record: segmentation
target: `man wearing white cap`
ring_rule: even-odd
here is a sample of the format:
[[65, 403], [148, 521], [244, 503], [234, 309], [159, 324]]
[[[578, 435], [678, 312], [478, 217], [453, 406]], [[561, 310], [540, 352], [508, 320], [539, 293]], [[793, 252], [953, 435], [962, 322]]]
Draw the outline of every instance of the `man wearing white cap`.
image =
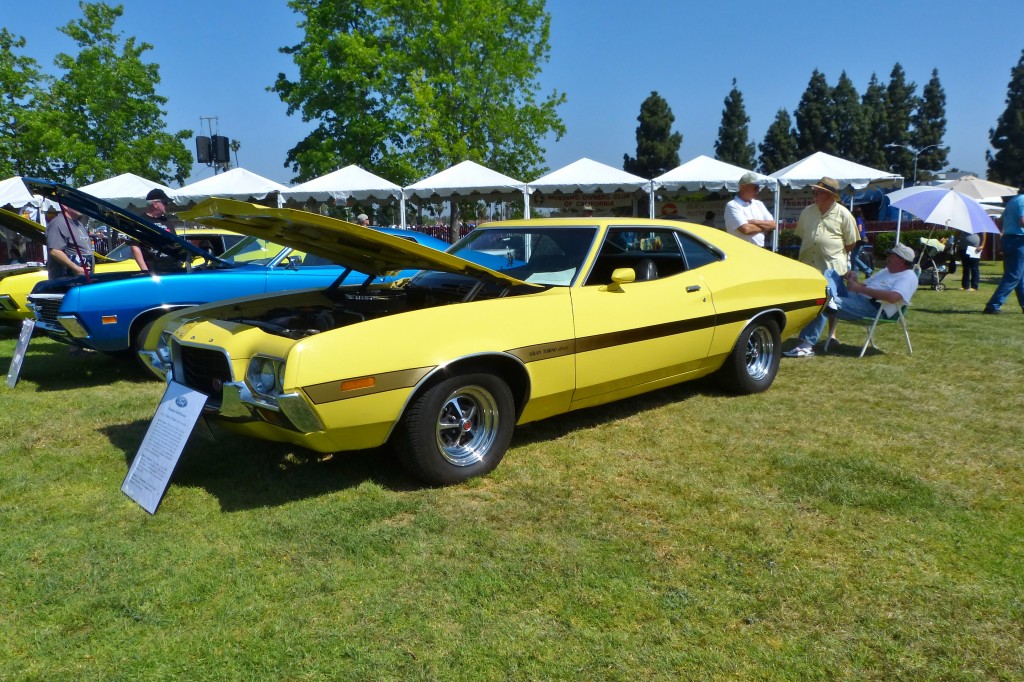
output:
[[800, 332], [798, 345], [783, 354], [789, 357], [810, 357], [814, 355], [813, 346], [819, 339], [831, 316], [843, 320], [856, 320], [866, 317], [874, 317], [883, 303], [901, 306], [909, 303], [918, 286], [918, 277], [913, 268], [915, 257], [914, 251], [908, 246], [898, 243], [888, 253], [886, 267], [874, 274], [862, 283], [858, 281], [856, 271], [850, 270], [844, 278], [831, 269], [824, 273], [833, 296], [825, 313], [820, 314]]
[[740, 179], [737, 194], [725, 207], [725, 226], [727, 232], [761, 247], [765, 247], [765, 234], [776, 229], [776, 223], [764, 203], [755, 198], [759, 190], [759, 177], [754, 172], [747, 172]]

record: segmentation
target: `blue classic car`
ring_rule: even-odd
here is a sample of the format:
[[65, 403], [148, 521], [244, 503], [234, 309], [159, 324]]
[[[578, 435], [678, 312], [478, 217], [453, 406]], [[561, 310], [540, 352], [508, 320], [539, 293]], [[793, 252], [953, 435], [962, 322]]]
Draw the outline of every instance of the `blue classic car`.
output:
[[[88, 195], [64, 186], [35, 181], [33, 188], [91, 218], [105, 222], [141, 241], [148, 241], [156, 247], [185, 261], [200, 257], [202, 264], [169, 274], [123, 273], [107, 278], [95, 277], [88, 284], [81, 276], [40, 282], [29, 297], [29, 304], [35, 313], [37, 327], [53, 338], [112, 354], [138, 350], [153, 321], [169, 311], [228, 298], [286, 290], [327, 287], [343, 276], [345, 283], [362, 283], [369, 276], [335, 264], [318, 256], [252, 236], [247, 237], [217, 257], [165, 231], [159, 226]], [[442, 251], [449, 246], [446, 242], [414, 231], [377, 228]], [[409, 277], [416, 271], [388, 273], [383, 282]]]

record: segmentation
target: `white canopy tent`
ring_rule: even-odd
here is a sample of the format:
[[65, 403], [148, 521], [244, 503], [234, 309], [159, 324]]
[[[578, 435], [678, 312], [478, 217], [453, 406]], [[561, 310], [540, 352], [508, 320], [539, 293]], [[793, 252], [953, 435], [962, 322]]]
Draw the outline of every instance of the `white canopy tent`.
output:
[[[616, 168], [585, 158], [581, 158], [573, 163], [551, 172], [529, 183], [527, 191], [531, 194], [538, 192], [546, 194], [555, 192], [568, 193], [578, 192], [607, 194], [618, 191], [633, 192], [643, 190], [649, 195], [650, 217], [653, 217], [653, 200], [654, 182]], [[525, 217], [529, 217], [528, 210]]]
[[10, 205], [17, 211], [27, 205], [33, 204], [36, 200], [22, 181], [21, 176], [15, 176], [10, 178], [0, 181], [0, 207]]
[[[661, 187], [671, 191], [679, 191], [684, 190], [690, 192], [702, 190], [713, 191], [724, 190], [734, 194], [738, 189], [739, 179], [750, 170], [701, 155], [655, 178], [654, 182]], [[774, 177], [757, 174], [761, 185], [776, 191], [779, 183]]]
[[470, 160], [466, 160], [445, 170], [405, 187], [402, 192], [406, 199], [415, 198], [428, 199], [435, 196], [446, 198], [479, 195], [509, 195], [522, 194], [524, 201], [524, 214], [529, 217], [529, 195], [525, 183], [487, 168]]
[[793, 189], [802, 189], [817, 182], [824, 177], [830, 177], [838, 181], [841, 188], [850, 187], [859, 190], [871, 184], [895, 187], [902, 187], [903, 181], [902, 176], [852, 162], [821, 152], [817, 152], [770, 175], [783, 186]]
[[400, 186], [354, 165], [350, 165], [343, 168], [292, 187], [283, 193], [283, 198], [301, 203], [312, 201], [324, 202], [332, 200], [340, 205], [351, 199], [362, 201], [395, 199], [400, 204], [401, 224], [404, 229], [405, 198]]
[[[782, 186], [797, 190], [802, 189], [818, 182], [822, 177], [830, 177], [837, 181], [841, 189], [848, 188], [859, 190], [871, 185], [903, 188], [904, 178], [900, 175], [862, 165], [821, 152], [817, 152], [770, 175]], [[896, 237], [898, 241], [902, 212], [897, 222]], [[779, 208], [777, 203], [776, 214]]]
[[280, 195], [289, 189], [284, 185], [268, 179], [243, 168], [235, 168], [226, 172], [196, 182], [168, 193], [171, 198], [177, 203], [185, 204], [198, 201], [215, 196], [246, 201], [266, 199], [271, 194], [278, 193], [278, 206], [284, 203]]
[[161, 189], [170, 196], [174, 192], [171, 188], [131, 173], [123, 173], [123, 174], [81, 187], [80, 190], [98, 198], [103, 199], [120, 207], [125, 208], [132, 206], [144, 207], [146, 203], [145, 197], [152, 189]]
[[[652, 180], [660, 187], [670, 191], [726, 191], [732, 193], [738, 191], [740, 178], [745, 174], [752, 171], [707, 156], [701, 155], [670, 171]], [[775, 178], [755, 173], [761, 186], [770, 189], [774, 195], [774, 217], [779, 215], [779, 183]], [[777, 251], [778, 237], [777, 231], [772, 234], [772, 248]]]

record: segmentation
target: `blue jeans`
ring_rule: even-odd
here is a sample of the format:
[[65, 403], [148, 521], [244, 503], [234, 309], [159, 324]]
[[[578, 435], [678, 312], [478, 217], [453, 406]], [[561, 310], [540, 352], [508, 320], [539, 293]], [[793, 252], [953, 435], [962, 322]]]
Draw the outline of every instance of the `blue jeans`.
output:
[[[848, 292], [844, 279], [833, 270], [829, 269], [823, 273], [827, 281], [829, 291], [837, 308], [835, 315], [841, 320], [858, 320], [865, 317], [874, 317], [877, 313], [879, 304], [862, 294]], [[820, 313], [798, 334], [801, 340], [813, 345], [817, 342], [828, 324], [828, 315]]]
[[998, 310], [1006, 300], [1011, 291], [1015, 291], [1019, 303], [1024, 310], [1024, 235], [1010, 234], [1003, 234], [1002, 239], [1002, 248], [1004, 256], [1004, 272], [1001, 280], [996, 290], [988, 302], [986, 308]]
[[962, 265], [963, 269], [962, 278], [962, 288], [967, 289], [978, 289], [980, 281], [980, 258], [975, 258], [965, 255], [962, 258]]
[[868, 243], [863, 241], [857, 243], [850, 255], [850, 260], [851, 268], [864, 273], [867, 276], [871, 276], [873, 268], [867, 264], [861, 255]]

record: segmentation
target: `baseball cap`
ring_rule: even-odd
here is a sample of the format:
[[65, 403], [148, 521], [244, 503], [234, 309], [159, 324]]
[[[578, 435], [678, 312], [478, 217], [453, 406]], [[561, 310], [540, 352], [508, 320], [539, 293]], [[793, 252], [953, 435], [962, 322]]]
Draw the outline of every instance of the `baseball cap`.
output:
[[155, 188], [150, 190], [146, 197], [146, 201], [160, 201], [164, 203], [169, 203], [172, 201], [168, 196], [161, 188]]
[[898, 256], [904, 260], [910, 262], [914, 261], [915, 257], [916, 257], [914, 251], [908, 246], [898, 242], [894, 247], [887, 252]]

